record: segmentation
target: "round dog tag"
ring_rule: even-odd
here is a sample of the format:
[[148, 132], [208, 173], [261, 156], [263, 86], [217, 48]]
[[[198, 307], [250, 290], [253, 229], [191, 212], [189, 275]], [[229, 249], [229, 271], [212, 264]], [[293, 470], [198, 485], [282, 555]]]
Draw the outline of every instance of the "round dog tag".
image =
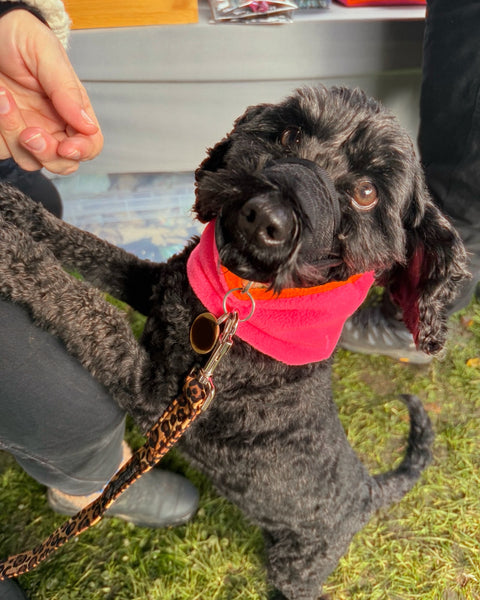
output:
[[194, 351], [200, 354], [205, 354], [211, 352], [217, 342], [219, 335], [219, 326], [217, 320], [214, 315], [208, 312], [205, 312], [196, 317], [190, 329], [190, 342]]

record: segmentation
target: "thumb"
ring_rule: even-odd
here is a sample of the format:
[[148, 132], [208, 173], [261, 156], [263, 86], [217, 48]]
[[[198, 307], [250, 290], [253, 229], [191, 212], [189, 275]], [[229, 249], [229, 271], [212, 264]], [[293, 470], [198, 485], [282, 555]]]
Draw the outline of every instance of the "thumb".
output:
[[37, 78], [44, 91], [51, 101], [56, 111], [67, 124], [80, 133], [90, 136], [99, 130], [99, 125], [85, 89], [78, 78], [71, 64], [65, 51], [59, 42], [55, 38], [49, 46], [42, 51], [42, 56], [38, 63]]
[[81, 134], [92, 135], [99, 131], [99, 126], [94, 112], [89, 100], [86, 92], [78, 81], [78, 86], [73, 85], [70, 87], [65, 86], [59, 89], [53, 90], [50, 96], [52, 103], [58, 113], [70, 127]]

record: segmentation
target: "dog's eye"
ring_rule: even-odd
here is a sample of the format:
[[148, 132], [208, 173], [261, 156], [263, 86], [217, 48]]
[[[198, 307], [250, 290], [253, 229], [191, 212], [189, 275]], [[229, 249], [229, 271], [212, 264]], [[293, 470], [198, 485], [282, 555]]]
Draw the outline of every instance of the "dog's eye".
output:
[[378, 203], [378, 193], [374, 184], [368, 180], [360, 180], [355, 187], [351, 198], [353, 206], [359, 210], [366, 211], [371, 209]]
[[288, 147], [292, 147], [300, 144], [301, 140], [301, 130], [296, 127], [289, 127], [283, 132], [280, 140], [282, 145]]

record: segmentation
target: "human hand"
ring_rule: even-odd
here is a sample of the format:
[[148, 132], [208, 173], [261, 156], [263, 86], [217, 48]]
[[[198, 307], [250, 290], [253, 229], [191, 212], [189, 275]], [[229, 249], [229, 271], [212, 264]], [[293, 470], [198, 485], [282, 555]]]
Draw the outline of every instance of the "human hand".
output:
[[63, 47], [53, 32], [36, 17], [27, 11], [19, 9], [10, 12], [0, 18], [0, 159], [12, 157], [24, 170], [35, 170], [44, 167], [53, 173], [66, 175], [76, 171], [80, 162], [96, 157], [103, 147], [103, 137], [87, 94], [76, 74]]

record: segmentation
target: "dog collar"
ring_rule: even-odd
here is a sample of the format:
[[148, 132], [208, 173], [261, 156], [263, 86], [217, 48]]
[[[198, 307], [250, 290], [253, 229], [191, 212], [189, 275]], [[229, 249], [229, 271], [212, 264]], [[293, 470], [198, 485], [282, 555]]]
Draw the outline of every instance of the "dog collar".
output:
[[245, 282], [221, 265], [215, 241], [215, 222], [211, 221], [205, 228], [199, 243], [192, 252], [187, 263], [187, 274], [191, 287], [206, 309], [219, 318], [224, 312], [224, 299], [228, 293], [228, 309], [239, 311], [240, 320], [250, 313], [252, 306], [251, 297], [255, 302], [255, 310], [249, 319], [239, 323], [236, 335], [259, 351], [275, 359], [290, 365], [301, 365], [324, 360], [331, 356], [336, 346], [345, 322], [362, 303], [374, 281], [374, 273], [370, 272], [354, 275], [345, 281], [333, 282], [310, 288], [287, 288], [276, 294], [268, 289], [251, 287], [247, 293], [241, 291]]

